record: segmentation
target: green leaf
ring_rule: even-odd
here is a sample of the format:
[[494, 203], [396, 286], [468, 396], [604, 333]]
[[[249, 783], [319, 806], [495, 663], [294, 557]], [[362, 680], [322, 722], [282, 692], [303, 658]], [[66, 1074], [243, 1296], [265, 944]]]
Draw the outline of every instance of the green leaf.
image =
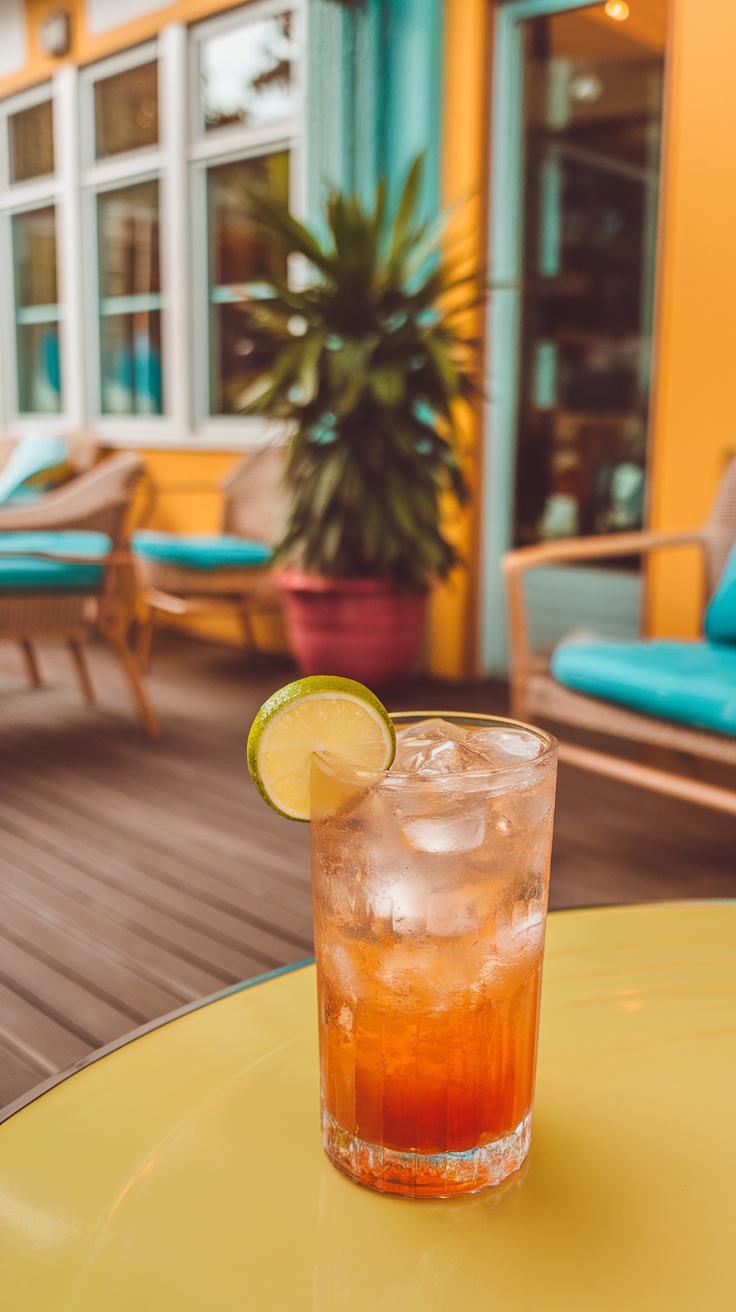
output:
[[404, 397], [405, 391], [405, 383], [403, 370], [397, 365], [386, 364], [372, 369], [370, 376], [370, 386], [375, 399], [382, 405], [393, 408], [400, 404]]
[[424, 166], [424, 154], [418, 154], [409, 169], [399, 202], [393, 228], [390, 250], [390, 260], [394, 261], [400, 256], [407, 241], [416, 213], [423, 180]]

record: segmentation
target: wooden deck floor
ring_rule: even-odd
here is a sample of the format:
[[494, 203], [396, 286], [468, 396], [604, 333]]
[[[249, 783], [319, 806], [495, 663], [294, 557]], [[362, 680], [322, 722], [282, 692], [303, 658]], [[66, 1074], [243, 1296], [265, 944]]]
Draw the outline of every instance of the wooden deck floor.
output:
[[[90, 660], [100, 705], [88, 709], [79, 699], [65, 651], [42, 652], [47, 687], [28, 690], [16, 651], [7, 645], [0, 650], [0, 1106], [13, 1101], [36, 1083], [145, 1022], [229, 984], [311, 954], [307, 827], [283, 821], [263, 805], [248, 780], [243, 749], [252, 715], [268, 694], [291, 677], [290, 665], [182, 640], [161, 640], [148, 681], [165, 730], [160, 744], [149, 744], [133, 719], [122, 679], [106, 649], [94, 648]], [[561, 771], [551, 892], [552, 907], [642, 900], [736, 895], [736, 821], [568, 770]], [[453, 687], [421, 681], [403, 704], [441, 704], [446, 708], [504, 711], [505, 689], [494, 684]]]

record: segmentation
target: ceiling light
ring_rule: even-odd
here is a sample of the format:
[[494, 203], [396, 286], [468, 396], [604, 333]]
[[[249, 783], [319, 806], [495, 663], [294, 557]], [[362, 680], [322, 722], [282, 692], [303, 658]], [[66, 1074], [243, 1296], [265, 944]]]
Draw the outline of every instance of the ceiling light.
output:
[[575, 76], [570, 83], [570, 93], [573, 99], [582, 102], [595, 102], [603, 92], [603, 84], [600, 78], [592, 73], [582, 73]]
[[605, 14], [616, 21], [623, 21], [628, 18], [630, 11], [629, 5], [623, 0], [607, 0], [605, 7]]

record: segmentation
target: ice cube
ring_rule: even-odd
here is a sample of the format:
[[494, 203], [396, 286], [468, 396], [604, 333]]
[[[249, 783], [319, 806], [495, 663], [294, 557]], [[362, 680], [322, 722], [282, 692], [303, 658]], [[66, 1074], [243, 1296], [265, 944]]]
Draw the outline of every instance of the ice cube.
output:
[[455, 725], [438, 718], [433, 718], [399, 730], [396, 736], [396, 757], [392, 769], [399, 772], [415, 772], [422, 769], [426, 754], [431, 752], [433, 748], [446, 750], [454, 744], [462, 742], [467, 736], [468, 732], [464, 727]]
[[392, 927], [395, 932], [401, 935], [424, 932], [426, 928], [428, 891], [426, 879], [420, 878], [408, 878], [394, 882], [388, 890], [392, 908]]
[[499, 948], [505, 956], [514, 956], [521, 955], [541, 949], [544, 941], [545, 923], [545, 908], [543, 902], [535, 901], [513, 903], [509, 914], [497, 920], [497, 940]]
[[465, 743], [445, 738], [432, 738], [424, 740], [417, 740], [410, 744], [402, 744], [402, 755], [398, 755], [393, 768], [403, 773], [430, 775], [463, 773], [469, 771], [481, 771], [489, 769], [485, 756], [470, 749]]
[[452, 739], [460, 742], [468, 736], [468, 729], [461, 725], [453, 724], [436, 716], [398, 730], [396, 735], [397, 745], [402, 742], [412, 740], [425, 741], [435, 739]]
[[477, 884], [469, 883], [459, 887], [454, 886], [434, 889], [429, 896], [427, 914], [427, 930], [430, 935], [438, 937], [458, 937], [478, 929], [481, 901]]
[[543, 750], [543, 743], [537, 736], [523, 729], [505, 729], [498, 727], [489, 727], [471, 730], [467, 743], [468, 749], [483, 756], [487, 764], [497, 769], [510, 768], [524, 761], [531, 761], [537, 758]]
[[403, 823], [403, 832], [410, 845], [418, 851], [436, 854], [466, 853], [479, 847], [483, 841], [485, 832], [485, 819], [481, 810], [459, 808], [439, 814], [419, 816]]

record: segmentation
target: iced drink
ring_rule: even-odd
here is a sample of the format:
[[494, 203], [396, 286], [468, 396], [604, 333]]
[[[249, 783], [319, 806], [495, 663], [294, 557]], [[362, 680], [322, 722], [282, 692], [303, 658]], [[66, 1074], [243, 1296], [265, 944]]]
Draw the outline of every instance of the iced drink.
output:
[[543, 732], [492, 717], [414, 715], [396, 715], [397, 755], [391, 771], [376, 775], [315, 754], [311, 790], [313, 879], [320, 1022], [323, 1140], [331, 1161], [357, 1181], [385, 1192], [427, 1197], [473, 1192], [498, 1183], [522, 1164], [529, 1147], [556, 770], [556, 743]]

